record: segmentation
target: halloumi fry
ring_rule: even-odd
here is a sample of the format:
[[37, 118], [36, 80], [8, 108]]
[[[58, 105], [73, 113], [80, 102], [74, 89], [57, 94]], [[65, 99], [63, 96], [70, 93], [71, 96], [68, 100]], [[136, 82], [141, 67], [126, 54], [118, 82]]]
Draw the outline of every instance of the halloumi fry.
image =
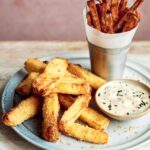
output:
[[65, 111], [59, 123], [59, 127], [62, 132], [64, 131], [65, 133], [65, 128], [69, 126], [73, 123], [75, 122], [75, 121], [81, 114], [88, 105], [91, 98], [91, 96], [89, 95], [81, 95], [77, 97], [77, 98], [74, 102], [69, 108], [69, 109]]
[[95, 89], [97, 89], [102, 85], [106, 83], [106, 81], [90, 72], [83, 68], [77, 65], [73, 64], [69, 64], [68, 67], [68, 71], [77, 76], [83, 78], [88, 82], [89, 82], [90, 86], [94, 88]]
[[82, 141], [85, 141], [98, 144], [101, 143], [99, 144], [104, 144], [108, 142], [108, 134], [106, 132], [102, 132], [98, 130], [96, 130], [87, 126], [82, 125], [77, 123], [74, 123], [70, 125], [68, 129], [67, 127], [64, 133], [65, 134], [67, 135], [75, 138]]
[[42, 132], [43, 138], [46, 139], [46, 140], [51, 142], [56, 141], [59, 139], [59, 135], [58, 120], [58, 116], [60, 107], [59, 106], [58, 95], [56, 93], [52, 93], [54, 94], [51, 94], [47, 97], [44, 98], [43, 108], [42, 109], [43, 113], [43, 117]]
[[68, 61], [66, 59], [60, 58], [53, 58], [47, 65], [43, 73], [38, 76], [40, 77], [36, 78], [36, 79], [32, 84], [34, 93], [41, 95], [43, 95], [43, 93], [48, 89], [46, 88], [53, 87], [54, 87], [57, 80], [59, 80], [65, 73], [67, 69], [68, 65]]
[[58, 83], [65, 83], [68, 84], [66, 83], [73, 84], [85, 84], [86, 82], [86, 80], [82, 78], [76, 76], [67, 71], [66, 71], [63, 77], [59, 79], [61, 80], [58, 81]]
[[58, 84], [56, 83], [52, 89], [51, 85], [49, 88], [48, 86], [46, 90], [42, 92], [42, 96], [46, 96], [50, 94], [50, 93], [54, 93], [69, 94], [75, 95], [86, 94], [90, 94], [91, 90], [90, 86], [88, 86], [90, 85], [86, 83], [82, 84], [78, 84], [66, 83], [58, 83]]
[[[99, 113], [93, 109], [89, 107], [87, 107], [81, 114], [79, 117], [80, 120], [86, 123], [90, 126], [96, 129], [100, 130], [104, 130], [109, 124], [109, 119], [104, 116], [104, 115]], [[59, 99], [61, 106], [65, 108], [66, 109], [67, 109], [73, 104], [74, 100], [70, 95], [65, 95], [59, 94]]]
[[39, 75], [40, 74], [36, 72], [32, 72], [26, 77], [28, 78], [26, 78], [17, 86], [16, 91], [17, 93], [23, 96], [27, 96], [31, 93], [32, 89], [32, 84], [33, 80], [35, 80]]
[[111, 0], [111, 9], [110, 7], [111, 11], [114, 24], [116, 23], [119, 17], [118, 10], [118, 0]]
[[39, 97], [35, 96], [32, 96], [28, 98], [24, 100], [23, 100], [16, 106], [6, 113], [4, 115], [2, 118], [3, 123], [8, 126], [15, 126], [20, 124], [24, 121], [34, 116], [41, 111], [41, 107], [42, 103], [40, 102], [42, 102]]
[[93, 21], [93, 24], [94, 28], [95, 28], [101, 31], [100, 21], [99, 20], [98, 13], [96, 7], [95, 1], [94, 0], [90, 0], [86, 2], [88, 3], [87, 4], [89, 8]]
[[27, 60], [24, 64], [25, 69], [29, 72], [27, 73], [33, 72], [37, 72], [42, 73], [44, 70], [47, 64], [43, 63], [43, 62], [36, 58], [31, 58]]

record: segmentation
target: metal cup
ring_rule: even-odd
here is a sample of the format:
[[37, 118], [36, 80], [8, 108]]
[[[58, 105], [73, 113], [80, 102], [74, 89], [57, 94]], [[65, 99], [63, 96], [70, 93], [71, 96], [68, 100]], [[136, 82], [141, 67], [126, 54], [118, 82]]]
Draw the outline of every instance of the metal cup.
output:
[[99, 47], [94, 45], [88, 41], [89, 50], [90, 56], [91, 66], [92, 72], [101, 77], [107, 80], [111, 80], [118, 79], [122, 77], [126, 61], [127, 57], [127, 54], [130, 47], [130, 44], [127, 45], [127, 46], [120, 48], [114, 48], [116, 49], [110, 48], [105, 48]]

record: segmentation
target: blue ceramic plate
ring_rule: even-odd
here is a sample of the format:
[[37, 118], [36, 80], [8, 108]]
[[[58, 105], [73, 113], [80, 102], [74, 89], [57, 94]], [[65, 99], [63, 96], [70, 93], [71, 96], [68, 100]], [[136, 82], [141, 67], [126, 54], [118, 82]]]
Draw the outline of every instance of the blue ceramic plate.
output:
[[[111, 120], [110, 124], [107, 130], [109, 134], [109, 140], [108, 144], [103, 145], [99, 144], [93, 144], [76, 140], [70, 137], [65, 136], [61, 134], [59, 141], [56, 143], [51, 143], [46, 141], [41, 138], [41, 117], [40, 115], [26, 121], [22, 123], [22, 124], [15, 127], [12, 127], [16, 132], [26, 140], [35, 145], [41, 148], [51, 150], [55, 149], [56, 150], [69, 150], [67, 149], [76, 150], [84, 150], [82, 149], [91, 150], [99, 150], [101, 149], [106, 150], [110, 150], [127, 149], [132, 147], [136, 147], [149, 140], [150, 138], [150, 114], [148, 114], [140, 118], [129, 121], [122, 121], [122, 122], [114, 120]], [[27, 72], [23, 69], [21, 69], [10, 79], [5, 88], [2, 95], [2, 109], [4, 113], [8, 111], [8, 110], [16, 105], [21, 99], [19, 95], [15, 93], [15, 89], [18, 84], [22, 81], [27, 74]], [[150, 70], [149, 70], [142, 66], [138, 64], [128, 60], [126, 66], [123, 79], [124, 78], [139, 80], [144, 83], [150, 86]], [[84, 67], [90, 69], [90, 65], [89, 58], [87, 51], [79, 53], [64, 53], [56, 56], [58, 57], [62, 57], [67, 58], [73, 63], [80, 64]], [[55, 57], [54, 55], [52, 56], [41, 59], [44, 60], [49, 60], [53, 57]], [[97, 105], [93, 105], [94, 108], [97, 109]]]

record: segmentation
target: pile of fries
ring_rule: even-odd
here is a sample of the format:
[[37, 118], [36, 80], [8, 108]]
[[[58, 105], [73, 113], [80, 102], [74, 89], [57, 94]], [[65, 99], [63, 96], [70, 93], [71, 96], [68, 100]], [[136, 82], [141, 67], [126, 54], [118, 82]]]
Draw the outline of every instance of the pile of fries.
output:
[[[93, 109], [88, 106], [92, 96], [91, 94], [91, 90], [96, 89], [105, 83], [105, 80], [100, 78], [83, 68], [77, 65], [70, 63], [67, 59], [61, 58], [54, 58], [47, 62], [43, 62], [37, 59], [28, 59], [25, 63], [25, 68], [28, 72], [28, 76], [17, 86], [16, 91], [17, 93], [26, 98], [23, 100], [16, 106], [3, 115], [2, 121], [5, 125], [10, 126], [15, 126], [20, 124], [24, 121], [32, 117], [41, 112], [43, 117], [42, 128], [42, 137], [46, 140], [52, 142], [57, 141], [59, 138], [60, 132], [68, 136], [73, 137], [79, 140], [95, 143], [99, 143], [103, 144], [108, 142], [108, 134], [103, 131], [109, 124], [109, 119], [102, 114]], [[61, 109], [64, 113], [60, 117], [60, 111]], [[83, 124], [77, 122], [75, 121], [79, 119]]]
[[88, 2], [87, 0], [88, 11], [86, 16], [88, 25], [96, 29], [105, 33], [111, 33], [109, 34], [116, 33], [125, 32], [130, 30], [136, 27], [138, 24], [140, 20], [140, 15], [137, 9], [141, 4], [144, 0], [136, 0], [134, 4], [129, 8], [127, 6], [128, 0], [97, 0], [96, 2], [93, 0], [89, 0]]

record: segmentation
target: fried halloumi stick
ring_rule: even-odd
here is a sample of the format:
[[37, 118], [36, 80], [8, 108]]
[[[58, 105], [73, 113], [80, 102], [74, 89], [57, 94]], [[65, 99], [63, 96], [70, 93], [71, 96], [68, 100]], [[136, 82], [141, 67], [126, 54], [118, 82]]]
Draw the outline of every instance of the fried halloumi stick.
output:
[[59, 127], [62, 132], [67, 135], [75, 138], [79, 140], [88, 141], [88, 142], [97, 143], [106, 143], [108, 140], [108, 134], [104, 132], [99, 131], [101, 130], [96, 130], [94, 129], [80, 124], [74, 123], [76, 119], [80, 116], [87, 107], [90, 99], [90, 96], [88, 95], [81, 95], [83, 96], [79, 96], [75, 101], [69, 108], [67, 111], [65, 111], [59, 123]]
[[65, 83], [64, 83], [60, 83], [56, 84], [54, 88], [50, 88], [52, 87], [45, 89], [47, 90], [43, 91], [42, 96], [46, 96], [50, 94], [50, 93], [54, 93], [69, 94], [75, 95], [86, 94], [90, 94], [91, 90], [91, 86], [90, 88], [89, 84], [86, 83], [82, 84]]
[[53, 58], [47, 65], [43, 73], [39, 75], [39, 76], [34, 82], [33, 80], [32, 87], [33, 85], [33, 90], [36, 94], [43, 95], [43, 93], [48, 89], [46, 88], [54, 87], [57, 80], [59, 80], [65, 73], [67, 69], [68, 65], [68, 61], [66, 59], [60, 58]]
[[20, 124], [24, 121], [34, 116], [39, 112], [41, 111], [41, 106], [42, 104], [40, 98], [36, 96], [32, 96], [28, 98], [24, 100], [23, 100], [16, 106], [6, 113], [4, 115], [2, 118], [3, 123], [8, 126], [15, 126]]
[[24, 64], [25, 69], [29, 72], [27, 73], [33, 72], [37, 72], [42, 73], [44, 70], [47, 64], [43, 63], [43, 62], [36, 58], [31, 58], [27, 60]]
[[39, 75], [39, 73], [35, 72], [31, 72], [27, 77], [26, 79], [25, 79], [17, 86], [16, 91], [17, 93], [23, 96], [28, 96], [31, 92], [32, 88], [32, 84], [33, 80], [35, 80]]
[[77, 76], [83, 78], [88, 82], [89, 82], [90, 86], [94, 88], [95, 89], [97, 89], [102, 85], [106, 83], [106, 81], [90, 72], [83, 68], [77, 65], [73, 64], [69, 64], [68, 69], [68, 71]]
[[100, 21], [99, 20], [98, 13], [96, 8], [96, 4], [95, 4], [94, 0], [91, 0], [87, 1], [87, 5], [88, 5], [92, 18], [93, 22], [94, 29], [95, 28], [101, 31]]
[[[100, 130], [104, 130], [109, 124], [109, 119], [107, 118], [103, 115], [99, 113], [93, 109], [89, 107], [87, 107], [81, 114], [79, 118], [82, 121], [86, 123], [90, 126], [96, 129]], [[66, 109], [67, 109], [73, 104], [74, 100], [70, 95], [65, 95], [59, 94], [59, 99], [61, 106], [62, 106]]]
[[[91, 98], [91, 96], [89, 95], [82, 95], [78, 96], [74, 103], [71, 105], [67, 111], [65, 111], [59, 123], [59, 127], [62, 132], [66, 130], [64, 129], [69, 126], [70, 124], [74, 123], [74, 122], [81, 114], [88, 105]], [[65, 128], [64, 127], [65, 125]]]
[[59, 106], [58, 95], [56, 93], [52, 93], [54, 94], [51, 94], [47, 97], [44, 98], [43, 108], [42, 109], [43, 113], [43, 117], [42, 134], [44, 139], [51, 142], [56, 141], [57, 141], [59, 137], [58, 120], [58, 116], [60, 107]]
[[70, 125], [69, 128], [67, 128], [64, 134], [66, 134], [67, 135], [75, 138], [82, 141], [85, 141], [98, 144], [101, 143], [99, 144], [104, 144], [108, 142], [108, 134], [106, 132], [102, 132], [98, 130], [96, 130], [90, 127], [82, 125], [77, 123], [74, 123]]

